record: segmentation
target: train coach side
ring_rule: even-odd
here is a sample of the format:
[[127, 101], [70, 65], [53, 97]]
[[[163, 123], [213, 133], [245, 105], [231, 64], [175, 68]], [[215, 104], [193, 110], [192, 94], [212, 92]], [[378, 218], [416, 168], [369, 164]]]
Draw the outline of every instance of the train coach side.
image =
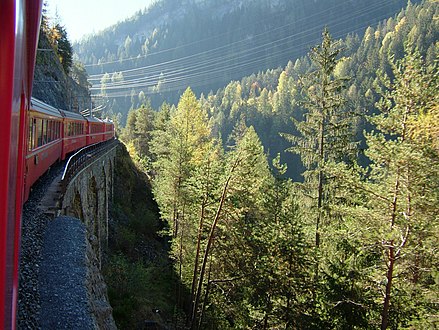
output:
[[87, 145], [89, 145], [104, 141], [104, 135], [105, 125], [103, 121], [97, 118], [93, 117], [86, 117], [87, 123]]
[[26, 165], [25, 184], [25, 191], [24, 202], [28, 199], [31, 187], [35, 182], [51, 165], [61, 158], [62, 154], [62, 137], [61, 133], [62, 128], [63, 118], [57, 109], [42, 102], [36, 99], [32, 98], [28, 116]]
[[64, 110], [60, 110], [60, 112], [63, 117], [63, 131], [62, 129], [63, 142], [61, 159], [64, 160], [67, 155], [87, 145], [87, 135], [86, 128], [87, 122], [81, 114], [72, 112]]
[[35, 59], [41, 15], [42, 0], [0, 0], [0, 107], [2, 115], [2, 122], [0, 132], [0, 291], [0, 329], [16, 329], [16, 305], [18, 294], [18, 271], [21, 221], [21, 211], [23, 195], [23, 180], [25, 165], [26, 111], [30, 105]]
[[114, 126], [113, 122], [109, 121], [111, 120], [106, 119], [105, 121], [104, 119], [105, 128], [104, 132], [105, 130], [104, 141], [105, 141], [109, 140], [115, 137]]

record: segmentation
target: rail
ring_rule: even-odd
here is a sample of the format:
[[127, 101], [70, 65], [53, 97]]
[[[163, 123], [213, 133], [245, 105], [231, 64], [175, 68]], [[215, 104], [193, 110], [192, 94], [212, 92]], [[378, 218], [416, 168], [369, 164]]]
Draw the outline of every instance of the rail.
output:
[[87, 166], [90, 161], [97, 158], [104, 153], [117, 144], [117, 140], [115, 139], [106, 141], [87, 146], [81, 149], [71, 156], [68, 160], [61, 179], [61, 183], [62, 191], [65, 192], [68, 184], [74, 176]]

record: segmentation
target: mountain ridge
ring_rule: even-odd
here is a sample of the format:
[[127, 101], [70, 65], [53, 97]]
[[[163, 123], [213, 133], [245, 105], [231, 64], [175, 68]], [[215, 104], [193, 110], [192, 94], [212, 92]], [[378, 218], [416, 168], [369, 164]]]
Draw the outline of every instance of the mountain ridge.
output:
[[303, 56], [318, 42], [322, 28], [327, 25], [336, 39], [352, 33], [363, 34], [367, 27], [398, 13], [406, 5], [406, 0], [396, 0], [384, 3], [374, 0], [366, 3], [360, 0], [296, 1], [226, 1], [219, 3], [212, 1], [179, 1], [163, 0], [94, 36], [75, 44], [74, 48], [80, 60], [85, 63], [93, 84], [93, 94], [101, 95], [104, 102], [111, 101], [110, 111], [126, 113], [129, 108], [134, 108], [140, 104], [138, 96], [140, 92], [151, 97], [153, 105], [157, 107], [165, 100], [174, 104], [187, 86], [191, 86], [197, 94], [213, 91], [226, 85], [229, 81], [238, 80], [253, 73], [283, 66]]

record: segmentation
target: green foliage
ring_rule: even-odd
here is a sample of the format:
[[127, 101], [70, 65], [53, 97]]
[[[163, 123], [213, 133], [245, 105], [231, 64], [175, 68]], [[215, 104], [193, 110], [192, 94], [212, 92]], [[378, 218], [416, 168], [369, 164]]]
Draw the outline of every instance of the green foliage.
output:
[[[151, 94], [153, 107], [158, 107], [164, 100], [176, 105], [187, 86], [191, 86], [197, 95], [217, 90], [232, 81], [237, 81], [247, 75], [285, 66], [290, 60], [295, 61], [305, 55], [309, 50], [309, 46], [318, 38], [323, 27], [328, 26], [335, 35], [340, 36], [350, 31], [362, 31], [367, 24], [377, 24], [381, 17], [391, 17], [407, 4], [407, 0], [393, 0], [383, 5], [381, 0], [371, 0], [366, 3], [362, 0], [343, 1], [337, 0], [329, 0], [322, 2], [311, 2], [307, 0], [253, 1], [185, 1], [159, 0], [146, 10], [137, 13], [130, 18], [92, 36], [85, 38], [75, 45], [75, 50], [81, 60], [88, 65], [91, 75], [143, 67], [152, 74], [146, 73], [146, 82], [135, 90], [135, 100], [133, 108], [139, 108], [137, 97], [141, 91], [147, 94]], [[119, 91], [115, 95], [120, 103], [114, 112], [122, 112], [125, 117], [132, 104], [130, 97], [130, 87], [122, 90], [126, 97], [120, 97]], [[178, 66], [180, 59], [189, 64], [188, 69]], [[276, 88], [277, 79], [267, 89]], [[350, 39], [350, 45], [355, 48], [355, 40]]]
[[104, 272], [110, 300], [113, 307], [113, 315], [119, 328], [124, 329], [142, 328], [145, 321], [154, 321], [158, 324], [166, 324], [164, 317], [173, 313], [173, 306], [169, 304], [170, 297], [168, 293], [173, 291], [170, 285], [174, 280], [168, 266], [164, 265], [146, 265], [141, 261], [132, 262], [124, 256], [119, 254], [115, 254], [110, 259], [105, 267]]
[[[144, 126], [138, 123], [139, 109], [129, 114], [124, 137], [137, 155], [136, 138], [148, 149], [152, 166], [149, 170], [161, 216], [168, 226], [163, 231], [170, 234], [170, 255], [180, 284], [174, 286], [175, 307], [185, 311], [185, 325], [193, 329], [320, 329], [437, 328], [438, 257], [436, 249], [439, 175], [437, 67], [433, 60], [438, 52], [434, 42], [427, 47], [422, 40], [433, 40], [437, 33], [437, 25], [433, 18], [439, 10], [431, 2], [419, 6], [410, 4], [406, 11], [374, 28], [367, 29], [363, 37], [353, 35], [343, 40], [333, 40], [325, 30], [321, 45], [314, 48], [310, 56], [291, 62], [283, 69], [269, 70], [230, 83], [223, 89], [197, 99], [191, 90], [186, 90], [176, 109], [166, 104]], [[130, 225], [120, 232], [121, 251], [140, 244], [134, 233], [146, 230], [148, 221], [130, 221]], [[279, 132], [284, 132], [301, 158], [294, 161], [281, 152], [292, 145], [278, 139]], [[355, 139], [362, 139], [363, 154], [357, 157]], [[323, 236], [316, 249], [314, 238], [317, 231]], [[297, 176], [303, 172], [305, 180], [301, 183]], [[367, 119], [356, 117], [361, 113], [369, 115]], [[275, 159], [270, 168], [268, 158]], [[145, 209], [137, 214], [149, 214]]]
[[83, 63], [77, 61], [73, 61], [70, 72], [70, 76], [75, 80], [78, 85], [84, 88], [88, 89], [92, 86], [91, 85], [88, 81], [88, 75]]
[[109, 241], [110, 257], [104, 268], [104, 274], [108, 288], [110, 302], [113, 308], [113, 314], [118, 327], [126, 329], [143, 327], [143, 323], [147, 320], [163, 325], [167, 324], [173, 320], [175, 301], [174, 303], [173, 291], [176, 280], [172, 266], [167, 257], [166, 245], [156, 233], [163, 228], [163, 224], [159, 221], [158, 209], [152, 198], [151, 188], [145, 175], [138, 171], [124, 148], [120, 146], [115, 169], [114, 196], [114, 204], [112, 208], [112, 220]]
[[[67, 32], [64, 26], [63, 27], [60, 23], [56, 23], [46, 30], [46, 34], [53, 49], [58, 56], [60, 62], [66, 74], [69, 74], [73, 63], [73, 49], [71, 44], [67, 36]], [[48, 28], [43, 26], [43, 30]]]

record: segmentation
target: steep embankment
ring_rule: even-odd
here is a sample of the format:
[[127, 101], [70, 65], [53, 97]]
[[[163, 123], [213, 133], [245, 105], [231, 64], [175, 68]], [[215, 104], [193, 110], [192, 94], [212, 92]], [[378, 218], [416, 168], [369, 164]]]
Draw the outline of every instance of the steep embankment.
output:
[[164, 325], [170, 322], [173, 314], [174, 303], [174, 289], [176, 281], [171, 264], [168, 257], [166, 240], [159, 233], [163, 226], [159, 219], [158, 209], [152, 195], [151, 188], [147, 176], [136, 168], [124, 146], [118, 148], [115, 168], [114, 183], [114, 201], [112, 207], [110, 229], [108, 262], [104, 268], [104, 274], [108, 287], [110, 302], [113, 308], [113, 315], [119, 328], [144, 328], [147, 324]]

